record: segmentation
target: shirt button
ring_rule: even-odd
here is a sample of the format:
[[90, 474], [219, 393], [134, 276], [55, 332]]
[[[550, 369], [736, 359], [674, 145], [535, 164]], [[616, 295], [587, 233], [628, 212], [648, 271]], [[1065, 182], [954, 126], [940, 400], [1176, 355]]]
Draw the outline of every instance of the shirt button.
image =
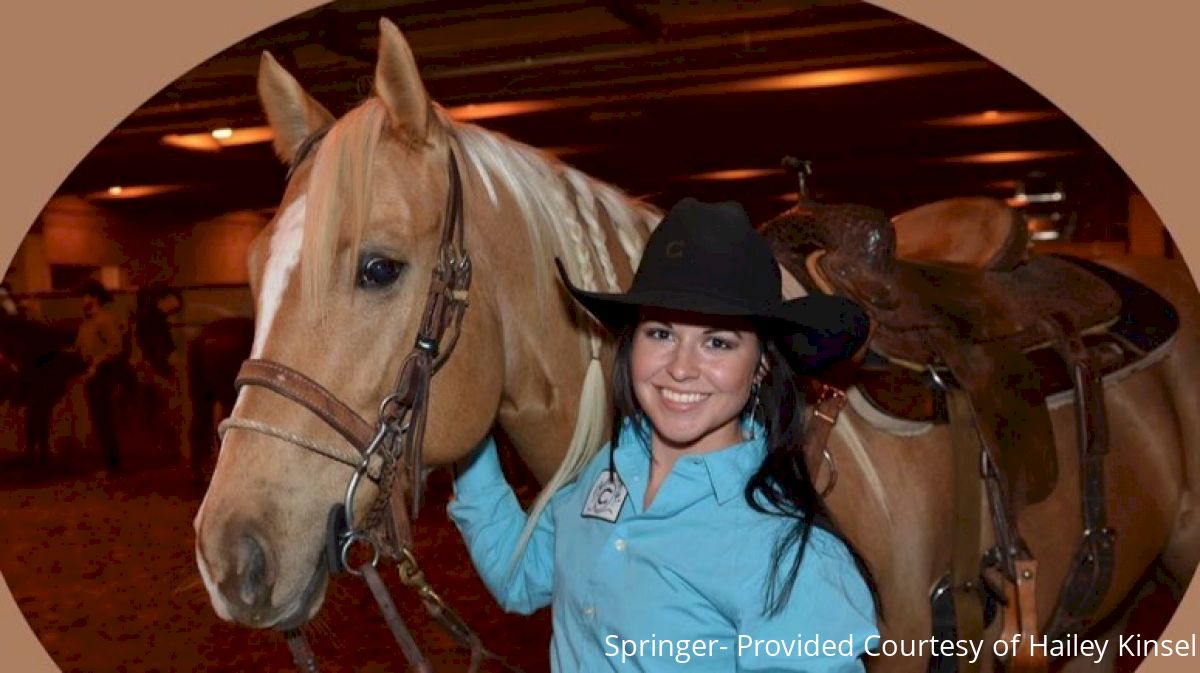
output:
[[692, 464], [698, 465], [702, 463], [703, 462], [701, 458], [695, 457], [690, 459]]
[[594, 606], [588, 606], [583, 609], [583, 616], [590, 618], [594, 616], [596, 611]]
[[614, 542], [614, 546], [617, 551], [622, 552], [626, 549], [626, 541], [623, 539], [618, 539]]

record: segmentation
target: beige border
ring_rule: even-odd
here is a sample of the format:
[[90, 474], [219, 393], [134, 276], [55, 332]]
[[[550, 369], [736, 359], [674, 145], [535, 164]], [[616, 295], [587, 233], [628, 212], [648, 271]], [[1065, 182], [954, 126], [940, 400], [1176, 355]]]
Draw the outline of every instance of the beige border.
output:
[[[1200, 230], [1191, 221], [1200, 136], [1194, 129], [1200, 110], [1191, 64], [1200, 63], [1200, 41], [1193, 35], [1199, 10], [1184, 3], [1098, 3], [1087, 0], [970, 0], [876, 0], [879, 5], [913, 18], [979, 51], [1034, 86], [1089, 131], [1132, 176], [1161, 215], [1193, 269], [1200, 266]], [[0, 82], [4, 82], [7, 102], [2, 118], [7, 130], [2, 173], [6, 196], [1, 205], [0, 258], [7, 265], [35, 216], [67, 173], [117, 121], [169, 81], [221, 48], [279, 20], [319, 4], [311, 0], [173, 0], [111, 0], [105, 3], [23, 3], [0, 10]], [[35, 672], [56, 670], [18, 612], [6, 585], [0, 588], [0, 667], [5, 671]], [[1193, 587], [1167, 631], [1171, 637], [1191, 633], [1200, 621], [1200, 598]], [[1161, 659], [1141, 668], [1150, 673], [1196, 669], [1194, 659]]]

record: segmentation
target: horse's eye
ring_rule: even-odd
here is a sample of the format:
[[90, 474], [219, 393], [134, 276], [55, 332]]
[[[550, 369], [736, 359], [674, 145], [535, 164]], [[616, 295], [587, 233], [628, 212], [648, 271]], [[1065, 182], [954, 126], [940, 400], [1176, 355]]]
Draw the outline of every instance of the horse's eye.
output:
[[364, 259], [361, 263], [358, 284], [359, 288], [381, 288], [392, 284], [398, 279], [405, 266], [403, 262], [385, 257], [372, 256]]

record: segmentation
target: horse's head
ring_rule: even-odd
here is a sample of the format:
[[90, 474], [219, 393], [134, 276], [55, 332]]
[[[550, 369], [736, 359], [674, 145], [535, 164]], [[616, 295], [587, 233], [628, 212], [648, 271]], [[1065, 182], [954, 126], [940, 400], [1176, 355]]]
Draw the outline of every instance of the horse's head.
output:
[[[405, 357], [412, 351], [428, 302], [450, 211], [451, 161], [462, 171], [463, 244], [471, 259], [470, 300], [451, 353], [432, 379], [422, 450], [425, 464], [444, 464], [466, 455], [498, 420], [538, 477], [549, 478], [571, 436], [589, 344], [553, 283], [552, 258], [560, 256], [587, 280], [594, 263], [613, 284], [633, 266], [628, 259], [609, 260], [609, 250], [637, 251], [653, 212], [636, 208], [616, 192], [531, 149], [473, 126], [457, 124], [427, 96], [409, 47], [393, 24], [383, 21], [373, 97], [337, 121], [267, 54], [259, 73], [259, 93], [274, 133], [276, 151], [293, 167], [277, 216], [252, 245], [248, 263], [257, 312], [252, 359], [268, 360], [310, 380], [371, 425], [383, 399], [394, 391]], [[270, 383], [242, 388], [225, 430], [213, 480], [195, 521], [198, 565], [218, 615], [250, 626], [290, 628], [315, 615], [324, 594], [327, 523], [331, 509], [342, 502], [360, 452], [317, 413], [271, 389]], [[367, 480], [359, 490], [354, 513], [359, 522], [380, 489]], [[602, 234], [600, 243], [584, 244], [589, 229]]]
[[[439, 250], [448, 192], [451, 136], [428, 97], [407, 44], [393, 25], [385, 23], [376, 73], [376, 96], [337, 121], [268, 55], [261, 65], [259, 91], [281, 155], [294, 169], [276, 218], [252, 246], [249, 261], [257, 312], [252, 357], [283, 364], [317, 383], [371, 423], [379, 402], [393, 390], [403, 359], [414, 343]], [[307, 619], [317, 608], [324, 588], [323, 555], [328, 510], [341, 500], [353, 470], [330, 456], [357, 463], [357, 449], [308, 409], [262, 387], [242, 388], [232, 417], [272, 431], [257, 432], [237, 424], [225, 434], [212, 483], [196, 520], [198, 562], [218, 614], [254, 626], [290, 625]], [[426, 460], [436, 463], [453, 459], [479, 441], [491, 424], [501, 400], [504, 352], [488, 292], [490, 270], [487, 263], [475, 264], [473, 294], [456, 348], [433, 382], [425, 444]], [[465, 233], [467, 250], [486, 250], [496, 242], [479, 238], [474, 227]], [[366, 482], [358, 506], [374, 499], [374, 485]]]

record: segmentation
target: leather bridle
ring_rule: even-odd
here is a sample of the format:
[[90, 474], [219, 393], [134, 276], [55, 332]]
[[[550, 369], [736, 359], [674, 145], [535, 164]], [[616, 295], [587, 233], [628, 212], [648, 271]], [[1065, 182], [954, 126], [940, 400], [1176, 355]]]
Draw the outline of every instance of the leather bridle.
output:
[[[432, 670], [400, 616], [375, 568], [381, 554], [396, 561], [402, 583], [415, 589], [430, 614], [461, 643], [471, 648], [471, 671], [477, 671], [483, 659], [493, 659], [509, 670], [517, 670], [481, 646], [479, 639], [428, 585], [415, 559], [409, 525], [409, 505], [414, 512], [421, 504], [423, 443], [428, 411], [431, 380], [455, 348], [467, 305], [472, 269], [464, 238], [463, 192], [457, 159], [451, 147], [448, 158], [449, 185], [439, 247], [415, 343], [402, 366], [392, 392], [380, 402], [377, 420], [373, 425], [319, 383], [285, 364], [265, 359], [246, 359], [236, 380], [236, 387], [253, 386], [267, 389], [307, 409], [348, 441], [360, 454], [357, 462], [326, 450], [315, 442], [249, 418], [228, 418], [220, 426], [221, 435], [232, 429], [252, 431], [288, 442], [354, 468], [343, 504], [330, 513], [328, 565], [332, 574], [344, 570], [364, 578], [378, 602], [391, 630], [413, 670]], [[287, 639], [299, 669], [316, 672], [316, 661], [300, 631], [290, 631]], [[360, 526], [354, 514], [355, 498], [363, 477], [374, 481], [379, 489]], [[350, 563], [351, 550], [357, 543], [370, 547], [370, 560], [353, 569]], [[403, 491], [406, 485], [412, 497], [406, 504]]]

